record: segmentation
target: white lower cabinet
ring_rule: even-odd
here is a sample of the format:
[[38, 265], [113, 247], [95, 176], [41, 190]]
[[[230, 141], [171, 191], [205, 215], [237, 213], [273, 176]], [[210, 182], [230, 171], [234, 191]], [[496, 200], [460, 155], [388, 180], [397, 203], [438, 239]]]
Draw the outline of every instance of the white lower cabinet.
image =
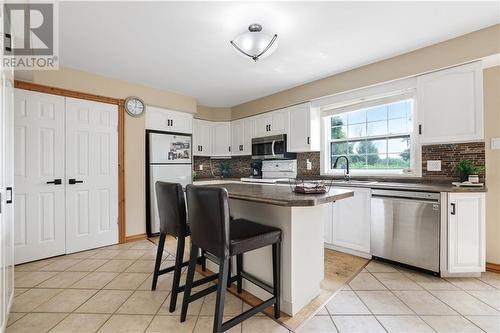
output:
[[354, 190], [354, 196], [346, 199], [340, 200], [332, 204], [331, 209], [325, 225], [325, 246], [341, 251], [366, 257], [370, 257], [370, 236], [371, 188], [345, 188], [335, 187], [339, 189]]
[[446, 268], [449, 273], [464, 273], [481, 272], [485, 271], [485, 193], [449, 193], [448, 198], [447, 221], [447, 263]]

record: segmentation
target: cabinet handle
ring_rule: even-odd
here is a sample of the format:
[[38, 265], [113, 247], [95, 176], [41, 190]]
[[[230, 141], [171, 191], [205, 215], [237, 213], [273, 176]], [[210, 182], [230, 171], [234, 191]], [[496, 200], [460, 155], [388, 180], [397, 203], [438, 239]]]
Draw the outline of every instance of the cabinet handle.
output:
[[423, 134], [422, 133], [422, 126], [420, 123], [418, 127], [419, 135]]
[[307, 137], [307, 144], [310, 144], [310, 137]]
[[5, 195], [7, 196], [6, 199], [6, 204], [11, 204], [13, 202], [13, 198], [12, 187], [6, 187], [7, 194]]
[[231, 151], [231, 146], [228, 146], [228, 149], [230, 153]]
[[62, 185], [60, 184], [62, 184], [62, 180], [60, 179], [55, 179], [52, 181], [47, 181], [46, 184]]
[[69, 184], [73, 184], [71, 185], [79, 183], [83, 183], [83, 181], [81, 181], [74, 179], [69, 179]]
[[452, 215], [456, 215], [456, 205], [455, 203], [451, 203], [451, 207], [452, 209], [450, 214]]

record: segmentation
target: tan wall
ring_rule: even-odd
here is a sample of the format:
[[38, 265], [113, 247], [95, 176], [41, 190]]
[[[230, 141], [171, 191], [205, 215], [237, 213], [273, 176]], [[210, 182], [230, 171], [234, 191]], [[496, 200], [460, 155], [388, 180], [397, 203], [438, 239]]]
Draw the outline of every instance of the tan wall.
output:
[[[147, 104], [193, 113], [197, 112], [197, 104], [194, 98], [151, 88], [146, 86], [108, 78], [90, 73], [62, 67], [59, 71], [45, 71], [33, 72], [31, 76], [33, 82], [46, 85], [117, 98], [124, 98], [131, 95], [140, 97]], [[126, 230], [127, 236], [145, 233], [145, 159], [145, 144], [144, 140], [145, 122], [145, 117], [135, 118], [126, 115], [125, 120], [125, 176]], [[23, 79], [30, 78], [29, 76], [17, 77]]]
[[491, 55], [500, 53], [500, 24], [411, 52], [395, 57], [331, 76], [239, 105], [232, 107], [232, 119], [237, 119], [299, 103], [345, 91], [406, 77], [458, 64]]
[[231, 108], [220, 108], [208, 107], [200, 105], [198, 105], [197, 109], [197, 113], [195, 114], [195, 118], [200, 119], [214, 121], [227, 121], [231, 120]]
[[491, 138], [500, 138], [500, 66], [485, 69], [483, 73], [484, 77], [483, 85], [484, 89], [484, 104], [486, 152], [486, 178], [488, 189], [486, 196], [486, 239], [487, 251], [486, 249], [487, 262], [500, 264], [500, 150], [491, 150]]

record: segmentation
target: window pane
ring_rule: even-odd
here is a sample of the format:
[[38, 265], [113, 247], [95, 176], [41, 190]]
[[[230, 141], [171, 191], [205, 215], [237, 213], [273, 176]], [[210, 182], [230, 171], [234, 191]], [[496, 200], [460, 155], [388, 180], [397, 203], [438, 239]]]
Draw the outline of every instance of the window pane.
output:
[[385, 106], [379, 106], [371, 108], [367, 110], [367, 121], [369, 122], [373, 121], [386, 120], [387, 118], [387, 105], [383, 105]]
[[365, 123], [366, 121], [366, 110], [359, 110], [361, 111], [356, 111], [347, 113], [348, 117], [348, 123], [350, 124], [354, 124]]
[[395, 169], [409, 169], [410, 167], [410, 162], [403, 157], [402, 154], [388, 154], [388, 168]]
[[387, 151], [387, 140], [385, 139], [381, 139], [383, 140], [369, 140], [368, 142], [368, 146], [372, 146], [374, 151], [372, 152], [375, 152], [379, 154], [385, 154]]
[[395, 103], [388, 105], [388, 117], [389, 119], [400, 118], [405, 118], [410, 117], [411, 103], [410, 101], [405, 101], [401, 102]]
[[347, 118], [346, 114], [342, 114], [340, 115], [336, 115], [331, 118], [331, 126], [334, 127], [332, 126], [346, 125], [347, 123]]
[[367, 125], [367, 136], [383, 135], [387, 133], [387, 121], [385, 120], [383, 121], [369, 122]]
[[386, 168], [387, 163], [386, 160], [386, 155], [384, 154], [368, 154], [367, 157], [367, 167], [369, 168], [378, 169], [382, 169]]
[[391, 153], [399, 153], [405, 151], [409, 149], [409, 138], [397, 138], [395, 139], [389, 139], [388, 142], [388, 152]]
[[366, 154], [366, 146], [365, 141], [357, 141], [355, 142], [351, 142], [350, 145], [349, 154]]
[[353, 169], [362, 169], [366, 168], [366, 155], [351, 155], [349, 156], [350, 162], [350, 167]]
[[397, 119], [390, 119], [388, 122], [389, 128], [388, 133], [391, 134], [404, 133], [408, 133], [410, 128], [411, 128], [411, 120], [408, 118], [401, 118]]
[[349, 135], [347, 136], [350, 138], [355, 138], [359, 137], [366, 136], [366, 123], [361, 123], [363, 124], [353, 125], [349, 125], [348, 130]]
[[348, 154], [348, 150], [349, 144], [350, 143], [344, 142], [340, 143], [331, 143], [331, 154], [334, 155], [344, 155]]
[[336, 127], [332, 127], [331, 132], [331, 138], [332, 140], [339, 139], [343, 139], [347, 137], [347, 126], [338, 126]]

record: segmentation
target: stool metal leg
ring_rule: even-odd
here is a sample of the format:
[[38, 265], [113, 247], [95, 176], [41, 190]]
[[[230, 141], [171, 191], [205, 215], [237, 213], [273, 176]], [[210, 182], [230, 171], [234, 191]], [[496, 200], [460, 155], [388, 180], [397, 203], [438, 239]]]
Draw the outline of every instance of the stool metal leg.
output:
[[228, 260], [228, 270], [227, 283], [226, 281], [227, 288], [230, 288], [231, 286], [231, 275], [232, 265], [232, 261], [231, 256]]
[[192, 244], [191, 247], [190, 257], [187, 275], [186, 280], [182, 305], [180, 322], [184, 322], [186, 319], [186, 317], [192, 289], [195, 270], [197, 259], [198, 252], [199, 248], [196, 245]]
[[157, 250], [156, 260], [155, 265], [153, 277], [152, 286], [151, 290], [156, 290], [157, 282], [159, 275], [160, 268], [162, 260], [162, 258], [164, 247], [166, 236], [166, 234], [160, 234], [159, 242]]
[[201, 261], [202, 271], [206, 271], [206, 258], [205, 251], [203, 250], [201, 250]]
[[241, 273], [243, 269], [243, 254], [239, 254], [236, 256], [237, 274], [237, 292], [240, 293], [242, 292], [242, 277]]
[[[169, 310], [170, 313], [174, 312], [176, 307], [178, 293], [180, 292], [179, 287], [183, 260], [185, 244], [185, 237], [178, 237], [177, 242], [177, 249], [176, 253], [174, 273], [173, 280], [171, 295]], [[197, 258], [197, 250], [195, 256]]]
[[230, 258], [225, 258], [220, 261], [219, 266], [219, 277], [217, 290], [215, 311], [214, 320], [213, 333], [218, 333], [222, 332], [222, 328], [224, 308], [224, 304], [225, 298], [226, 288], [228, 281], [228, 275]]
[[281, 243], [277, 242], [272, 245], [272, 250], [273, 272], [273, 293], [276, 298], [276, 302], [274, 305], [274, 316], [276, 319], [280, 318], [280, 290], [281, 274], [280, 276], [281, 268]]

